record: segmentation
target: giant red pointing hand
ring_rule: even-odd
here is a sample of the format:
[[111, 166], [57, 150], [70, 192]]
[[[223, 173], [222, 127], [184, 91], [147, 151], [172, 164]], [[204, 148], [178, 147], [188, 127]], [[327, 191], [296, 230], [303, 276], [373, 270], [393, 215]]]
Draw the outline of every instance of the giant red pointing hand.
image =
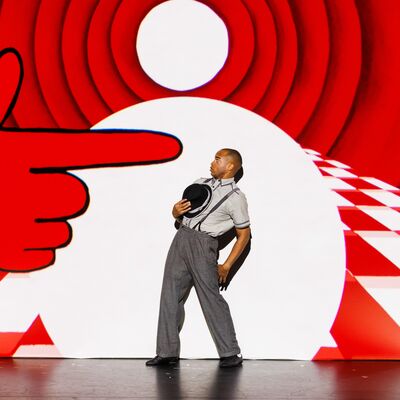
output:
[[55, 260], [55, 249], [66, 246], [72, 238], [72, 229], [66, 220], [80, 215], [87, 209], [89, 202], [89, 195], [87, 187], [83, 181], [66, 171], [75, 169], [160, 163], [170, 161], [178, 157], [182, 151], [182, 145], [179, 139], [165, 133], [131, 130], [74, 130], [18, 129], [2, 127], [16, 101], [23, 77], [22, 62], [18, 53], [12, 49], [6, 49], [0, 52], [0, 141], [1, 155], [0, 159], [1, 197], [0, 270], [11, 272], [26, 272], [40, 269], [53, 264]]

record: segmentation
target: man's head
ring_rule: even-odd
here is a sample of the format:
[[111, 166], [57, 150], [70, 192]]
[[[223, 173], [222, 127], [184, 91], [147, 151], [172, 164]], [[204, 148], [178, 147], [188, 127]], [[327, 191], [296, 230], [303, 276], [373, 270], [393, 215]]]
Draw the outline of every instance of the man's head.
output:
[[227, 178], [234, 177], [241, 167], [242, 165], [242, 158], [240, 154], [237, 150], [229, 148], [223, 148], [216, 153], [214, 159], [211, 163], [210, 170], [212, 176], [216, 179], [222, 179]]

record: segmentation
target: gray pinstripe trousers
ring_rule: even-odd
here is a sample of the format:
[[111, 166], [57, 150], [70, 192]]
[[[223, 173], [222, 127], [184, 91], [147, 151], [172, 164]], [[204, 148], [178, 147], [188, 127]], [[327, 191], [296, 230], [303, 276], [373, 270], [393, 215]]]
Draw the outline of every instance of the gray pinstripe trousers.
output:
[[220, 358], [241, 353], [241, 350], [236, 339], [236, 335], [229, 307], [219, 290], [218, 281], [217, 256], [218, 250], [218, 240], [204, 232], [199, 232], [182, 225], [177, 231], [172, 242], [166, 259], [160, 299], [156, 354], [162, 357], [180, 357], [180, 342], [179, 333], [182, 329], [185, 317], [184, 305], [192, 287], [194, 285], [204, 317]]

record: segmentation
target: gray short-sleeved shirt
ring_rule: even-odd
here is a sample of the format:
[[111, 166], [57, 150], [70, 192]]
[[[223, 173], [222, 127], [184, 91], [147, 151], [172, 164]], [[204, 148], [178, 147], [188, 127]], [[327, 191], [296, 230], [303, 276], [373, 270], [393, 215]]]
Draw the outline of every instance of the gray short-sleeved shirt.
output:
[[[201, 223], [200, 230], [207, 233], [212, 236], [216, 237], [230, 230], [232, 227], [243, 228], [250, 226], [250, 221], [247, 200], [245, 194], [240, 190], [233, 193], [214, 211]], [[201, 183], [208, 184], [212, 189], [212, 197], [210, 202], [206, 208], [199, 214], [195, 217], [191, 218], [183, 217], [182, 224], [190, 228], [194, 227], [212, 208], [222, 197], [233, 189], [237, 187], [236, 183], [233, 178], [218, 179], [200, 178], [192, 183]], [[198, 230], [199, 226], [195, 228]]]

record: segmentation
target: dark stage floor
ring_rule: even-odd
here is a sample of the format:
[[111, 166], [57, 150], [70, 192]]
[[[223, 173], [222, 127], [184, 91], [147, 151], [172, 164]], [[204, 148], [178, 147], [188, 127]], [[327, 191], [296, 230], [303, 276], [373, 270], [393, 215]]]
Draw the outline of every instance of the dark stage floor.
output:
[[400, 400], [400, 361], [337, 361], [329, 362], [244, 360], [242, 367], [222, 369], [218, 368], [218, 360], [201, 360], [181, 359], [179, 366], [161, 367], [145, 367], [145, 359], [19, 359], [0, 359], [0, 399], [58, 399], [244, 399], [293, 399], [322, 400], [329, 399], [354, 400]]

